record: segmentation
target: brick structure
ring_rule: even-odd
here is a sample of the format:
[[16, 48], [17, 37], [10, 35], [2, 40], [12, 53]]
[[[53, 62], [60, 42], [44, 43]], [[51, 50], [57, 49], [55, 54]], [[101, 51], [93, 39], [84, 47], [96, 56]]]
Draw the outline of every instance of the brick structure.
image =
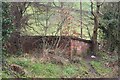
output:
[[[75, 37], [65, 36], [22, 36], [20, 37], [21, 43], [19, 43], [22, 46], [19, 46], [19, 50], [20, 49], [20, 47], [24, 54], [25, 53], [31, 53], [36, 50], [37, 50], [41, 51], [38, 53], [43, 53], [43, 49], [48, 48], [52, 50], [56, 49], [56, 48], [60, 49], [60, 50], [65, 52], [66, 54], [70, 56], [75, 55], [81, 55], [79, 54], [84, 53], [90, 48], [91, 42], [90, 40], [86, 40]], [[7, 44], [6, 48], [9, 53], [16, 53], [18, 51], [16, 47], [16, 45], [18, 46], [18, 43], [16, 43], [17, 39], [16, 41], [16, 38], [11, 38]]]
[[73, 54], [74, 52], [74, 55], [78, 55], [79, 57], [83, 52], [83, 54], [87, 52], [90, 48], [91, 44], [91, 42], [87, 43], [89, 42], [85, 42], [82, 40], [77, 40], [71, 39], [71, 53]]

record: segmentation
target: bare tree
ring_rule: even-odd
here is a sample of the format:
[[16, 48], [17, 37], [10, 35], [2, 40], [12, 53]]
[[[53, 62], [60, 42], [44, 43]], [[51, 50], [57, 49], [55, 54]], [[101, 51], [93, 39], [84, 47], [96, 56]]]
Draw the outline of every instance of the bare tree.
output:
[[99, 15], [99, 11], [102, 4], [99, 2], [96, 3], [96, 11], [94, 13], [94, 9], [93, 5], [94, 5], [92, 0], [91, 1], [91, 14], [93, 15], [94, 19], [94, 25], [92, 38], [92, 42], [93, 42], [92, 46], [92, 50], [93, 54], [97, 54], [96, 53], [98, 49], [97, 46], [98, 48], [97, 41], [97, 37], [98, 33], [97, 33], [99, 25], [99, 20], [98, 22]]
[[22, 51], [19, 49], [21, 49], [20, 42], [21, 44], [20, 37], [20, 31], [24, 24], [24, 27], [26, 23], [28, 20], [28, 16], [27, 18], [24, 14], [26, 11], [30, 3], [26, 2], [20, 2], [22, 3], [16, 2], [12, 2], [11, 5], [11, 12], [10, 12], [13, 17], [14, 15], [13, 22], [13, 23], [15, 27], [14, 33], [13, 31], [11, 39], [14, 37], [18, 38], [16, 42], [16, 43], [19, 45], [15, 47], [17, 47], [18, 51]]

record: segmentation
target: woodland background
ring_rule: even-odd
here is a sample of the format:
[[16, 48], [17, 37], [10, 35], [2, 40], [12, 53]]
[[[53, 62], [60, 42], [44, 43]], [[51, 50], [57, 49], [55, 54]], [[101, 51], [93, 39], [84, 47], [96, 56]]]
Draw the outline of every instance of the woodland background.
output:
[[[3, 44], [2, 53], [3, 53], [2, 60], [3, 64], [2, 65], [2, 78], [13, 78], [30, 77], [44, 78], [48, 77], [53, 78], [59, 78], [64, 77], [71, 78], [75, 77], [82, 78], [96, 78], [107, 77], [109, 78], [118, 77], [118, 55], [120, 47], [120, 24], [119, 20], [120, 14], [119, 12], [120, 4], [119, 2], [72, 2], [74, 3], [68, 2], [3, 2], [2, 5], [2, 46]], [[36, 52], [30, 52], [33, 54], [27, 54], [22, 52], [18, 46], [18, 50], [19, 49], [16, 53], [8, 52], [6, 46], [12, 46], [12, 45], [9, 41], [14, 39], [15, 38], [19, 39], [22, 36], [56, 36], [68, 36], [80, 38], [92, 41], [92, 48], [90, 52], [82, 53], [85, 56], [73, 56], [73, 59], [75, 59], [75, 61], [64, 58], [64, 55], [60, 56], [57, 55], [62, 53], [55, 52], [56, 54], [52, 55], [52, 61], [45, 58], [45, 60], [41, 62], [41, 58], [38, 58], [35, 56]], [[46, 54], [44, 53], [40, 53], [40, 52], [36, 54]], [[95, 57], [93, 58], [90, 56], [94, 55]], [[19, 42], [18, 40], [18, 45], [20, 45]]]

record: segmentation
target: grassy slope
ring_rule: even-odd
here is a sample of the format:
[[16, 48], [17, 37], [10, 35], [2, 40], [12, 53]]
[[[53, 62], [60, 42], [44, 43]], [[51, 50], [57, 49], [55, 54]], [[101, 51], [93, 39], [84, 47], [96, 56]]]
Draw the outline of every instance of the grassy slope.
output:
[[[45, 13], [37, 12], [36, 11], [35, 15], [31, 16], [30, 17], [29, 23], [32, 25], [29, 25], [35, 29], [33, 31], [33, 29], [29, 27], [28, 26], [27, 31], [24, 32], [23, 35], [43, 35], [44, 33], [43, 25], [42, 27], [39, 23], [40, 21], [44, 26], [45, 24], [45, 20], [46, 16], [45, 14], [47, 13], [43, 12]], [[52, 33], [52, 32], [56, 31], [56, 29], [58, 25], [57, 24], [59, 23], [59, 19], [57, 16], [56, 18], [53, 18], [49, 19], [53, 21], [52, 22], [49, 26], [47, 33], [47, 35], [51, 35]], [[73, 14], [71, 15], [75, 17], [74, 22], [73, 20], [71, 24], [72, 26], [70, 27], [76, 27], [75, 31], [76, 30], [79, 34], [80, 32], [80, 26], [75, 26], [79, 24], [81, 23], [77, 22], [78, 19], [79, 21], [80, 15], [81, 14], [74, 12], [76, 13], [71, 13]], [[93, 25], [90, 23], [93, 23], [93, 21], [85, 15], [84, 14], [83, 12], [83, 23], [85, 23], [88, 27], [90, 31], [91, 36], [92, 35], [92, 31]], [[82, 6], [83, 10], [88, 11], [89, 11], [87, 15], [91, 16], [90, 15], [90, 3], [86, 2], [85, 2], [81, 4], [83, 5]], [[82, 38], [90, 39], [89, 38], [88, 32], [85, 25], [83, 25], [83, 35], [84, 35], [86, 36]], [[28, 8], [26, 13], [29, 14], [33, 14], [33, 9], [35, 12], [35, 9], [31, 7]], [[73, 5], [75, 9], [79, 9], [79, 5], [80, 7], [79, 3], [72, 3], [74, 4]], [[51, 10], [50, 12], [49, 10], [49, 14], [54, 13], [54, 10]], [[65, 5], [70, 6], [68, 5], [73, 4], [71, 3], [66, 3]], [[59, 14], [57, 13], [57, 15], [61, 15]], [[37, 19], [35, 22], [35, 18]], [[75, 23], [76, 25], [74, 25]], [[56, 4], [57, 6], [57, 3]], [[56, 15], [56, 12], [55, 13]], [[35, 32], [36, 31], [38, 32]]]
[[[7, 58], [7, 60], [9, 63], [10, 64], [17, 64], [23, 67], [26, 71], [27, 72], [26, 77], [30, 77], [45, 78], [47, 77], [52, 78], [56, 78], [65, 77], [69, 78], [74, 77], [87, 78], [85, 77], [89, 78], [104, 77], [115, 77], [117, 72], [114, 71], [113, 68], [109, 67], [106, 67], [105, 64], [107, 62], [110, 60], [111, 61], [113, 61], [117, 58], [115, 57], [110, 58], [108, 55], [103, 55], [107, 57], [107, 58], [106, 60], [103, 56], [103, 58], [96, 61], [97, 60], [89, 60], [89, 62], [97, 73], [94, 73], [96, 72], [90, 70], [90, 66], [88, 65], [88, 61], [86, 59], [82, 59], [79, 63], [69, 63], [65, 65], [54, 64], [50, 62], [43, 63], [38, 59], [31, 57], [33, 58], [29, 57], [11, 57]], [[3, 75], [3, 78], [13, 77], [11, 76], [6, 74], [6, 72], [3, 72], [2, 77]]]

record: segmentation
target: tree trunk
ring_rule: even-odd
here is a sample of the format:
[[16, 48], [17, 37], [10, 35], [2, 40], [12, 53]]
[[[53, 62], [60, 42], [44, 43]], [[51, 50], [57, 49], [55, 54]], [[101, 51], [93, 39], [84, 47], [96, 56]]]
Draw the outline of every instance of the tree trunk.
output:
[[[63, 14], [63, 9], [62, 11], [64, 4], [63, 2], [60, 3], [61, 11], [61, 15], [60, 13], [61, 19], [62, 22], [64, 18], [62, 17], [64, 17]], [[62, 36], [62, 27], [61, 25], [60, 36]]]
[[16, 29], [13, 33], [12, 35], [14, 35], [12, 36], [17, 38], [17, 42], [18, 46], [16, 46], [19, 53], [20, 50], [21, 52], [21, 47], [20, 34], [21, 32], [20, 31], [23, 26], [22, 25], [21, 21], [23, 17], [24, 11], [27, 9], [25, 7], [26, 3], [25, 2], [21, 3], [16, 2], [12, 2], [11, 9], [11, 15], [15, 17], [13, 20], [14, 26], [15, 24], [15, 29]]
[[98, 32], [97, 34], [98, 26], [98, 17], [96, 15], [94, 18], [94, 26], [92, 39], [93, 43], [92, 47], [93, 45], [93, 54], [95, 55], [98, 49], [97, 40], [97, 36]]
[[80, 35], [82, 39], [82, 2], [80, 0], [80, 18], [81, 22], [80, 25], [81, 35]]
[[100, 6], [98, 2], [97, 2], [96, 6], [97, 4], [96, 12], [93, 11], [93, 2], [91, 2], [91, 12], [94, 18], [94, 25], [92, 39], [92, 51], [93, 55], [96, 55], [96, 53], [98, 50], [97, 39], [97, 35], [98, 33], [97, 32], [99, 24], [98, 22], [98, 18], [99, 10]]

